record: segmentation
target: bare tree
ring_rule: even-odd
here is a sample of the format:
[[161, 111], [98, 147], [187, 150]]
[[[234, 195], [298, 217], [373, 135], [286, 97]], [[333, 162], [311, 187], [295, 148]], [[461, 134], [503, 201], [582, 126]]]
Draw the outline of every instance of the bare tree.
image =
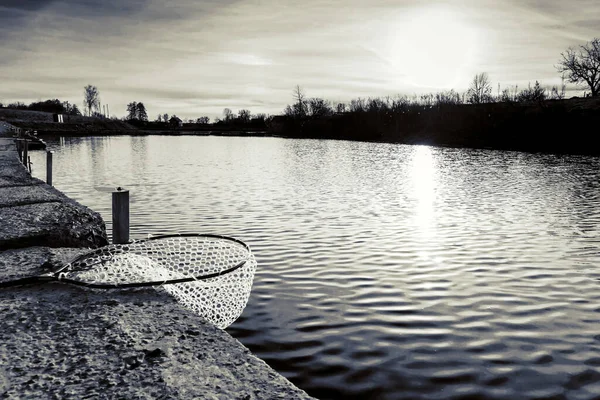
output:
[[325, 100], [321, 98], [312, 98], [307, 101], [308, 105], [308, 111], [311, 116], [316, 117], [324, 117], [333, 114], [333, 110], [329, 101]]
[[231, 109], [227, 108], [226, 107], [223, 111], [224, 120], [225, 122], [229, 122], [234, 119], [234, 115]]
[[443, 91], [435, 94], [435, 105], [439, 107], [445, 105], [456, 105], [461, 104], [461, 98], [460, 94], [456, 92], [453, 89], [448, 91]]
[[566, 86], [564, 80], [565, 80], [563, 75], [561, 84], [560, 89], [554, 85], [551, 89], [551, 91], [549, 97], [551, 99], [557, 100], [561, 100], [565, 98], [566, 90]]
[[66, 100], [63, 104], [65, 109], [65, 113], [69, 115], [81, 115], [81, 113], [78, 108], [76, 104], [71, 104], [67, 101]]
[[74, 104], [70, 106], [70, 109], [68, 113], [70, 115], [81, 116], [81, 113], [76, 104]]
[[138, 103], [136, 102], [130, 102], [132, 103], [128, 103], [127, 108], [128, 115], [127, 116], [127, 120], [131, 120], [138, 119]]
[[293, 97], [295, 98], [296, 102], [293, 108], [296, 116], [302, 117], [307, 114], [307, 107], [305, 95], [303, 90], [298, 84], [293, 93]]
[[491, 102], [492, 98], [491, 94], [492, 92], [492, 87], [488, 75], [485, 71], [481, 73], [476, 75], [475, 76], [467, 92], [467, 102], [474, 104], [479, 104]]
[[367, 111], [374, 113], [382, 112], [386, 112], [388, 108], [388, 106], [387, 102], [380, 98], [369, 98], [366, 102], [366, 107]]
[[516, 98], [518, 102], [542, 102], [547, 98], [547, 94], [545, 89], [540, 85], [537, 80], [532, 88], [530, 83], [528, 88], [519, 93]]
[[93, 111], [98, 108], [100, 103], [99, 94], [98, 88], [92, 85], [87, 85], [84, 89], [84, 108], [87, 112], [88, 116], [91, 116]]
[[238, 111], [238, 119], [243, 123], [247, 123], [249, 122], [251, 117], [251, 113], [250, 110], [246, 109], [243, 109]]
[[565, 53], [561, 53], [562, 58], [556, 68], [569, 82], [582, 85], [587, 85], [591, 91], [591, 95], [595, 97], [600, 95], [600, 38], [594, 38], [589, 42], [576, 48], [569, 48]]
[[166, 113], [164, 113], [163, 116], [163, 122], [169, 122], [169, 115]]
[[285, 109], [284, 110], [284, 115], [288, 117], [292, 117], [296, 115], [295, 114], [294, 109], [296, 108], [289, 105], [286, 105]]
[[356, 99], [352, 99], [349, 106], [349, 111], [352, 112], [361, 112], [366, 111], [366, 106], [365, 99], [361, 99], [360, 97]]
[[429, 94], [424, 94], [420, 95], [419, 100], [420, 105], [421, 105], [426, 108], [430, 108], [432, 107], [434, 103], [435, 97], [432, 93], [427, 93]]
[[505, 88], [501, 93], [499, 97], [499, 101], [502, 102], [507, 103], [511, 103], [515, 101], [516, 101], [516, 96], [512, 94], [511, 90], [509, 88]]

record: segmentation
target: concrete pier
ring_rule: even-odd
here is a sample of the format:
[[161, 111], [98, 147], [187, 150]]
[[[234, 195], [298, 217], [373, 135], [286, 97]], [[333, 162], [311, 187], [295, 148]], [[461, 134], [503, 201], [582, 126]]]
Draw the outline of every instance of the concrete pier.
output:
[[[311, 399], [308, 395], [273, 370], [227, 333], [206, 323], [198, 316], [180, 306], [169, 295], [153, 289], [115, 290], [93, 290], [55, 283], [0, 289], [0, 397], [15, 399], [52, 399], [57, 398], [86, 399]], [[104, 223], [100, 215], [75, 202], [41, 181], [30, 176], [19, 162], [12, 138], [0, 128], [0, 281], [38, 274], [57, 267], [86, 248], [102, 246], [107, 243]]]

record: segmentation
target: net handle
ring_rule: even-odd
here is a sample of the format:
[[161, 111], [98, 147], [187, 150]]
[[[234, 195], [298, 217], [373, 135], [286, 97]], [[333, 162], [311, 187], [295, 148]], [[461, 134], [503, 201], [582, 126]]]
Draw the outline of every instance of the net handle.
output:
[[[119, 245], [123, 249], [130, 245], [133, 245], [150, 241], [175, 237], [203, 237], [226, 240], [234, 242], [243, 246], [248, 253], [246, 260], [249, 259], [251, 251], [248, 245], [239, 239], [222, 235], [212, 234], [182, 233], [176, 234], [163, 234], [149, 237], [144, 239], [134, 240], [126, 244]], [[78, 261], [95, 253], [101, 253], [107, 247], [114, 246], [109, 244], [109, 245], [92, 250], [83, 254], [78, 255], [69, 260], [66, 264], [63, 265], [58, 269], [52, 272], [56, 274], [61, 272], [73, 263]], [[127, 250], [122, 251], [127, 253]]]
[[26, 277], [10, 281], [0, 282], [0, 288], [7, 288], [17, 286], [29, 285], [33, 284], [49, 282], [55, 281], [58, 279], [52, 274], [46, 274], [42, 275], [29, 277]]
[[222, 235], [210, 234], [184, 233], [176, 234], [164, 234], [153, 236], [143, 239], [133, 241], [127, 244], [120, 245], [121, 252], [127, 253], [127, 246], [154, 240], [158, 240], [171, 238], [200, 237], [230, 241], [238, 244], [245, 248], [247, 252], [246, 258], [237, 264], [225, 270], [205, 275], [157, 281], [151, 281], [135, 283], [110, 284], [100, 283], [87, 283], [70, 279], [62, 276], [62, 272], [76, 262], [82, 259], [103, 251], [106, 247], [110, 247], [110, 245], [76, 256], [60, 268], [52, 273], [56, 277], [54, 280], [75, 285], [101, 289], [136, 288], [156, 286], [167, 284], [181, 283], [206, 280], [218, 277], [232, 272], [244, 266], [249, 260], [251, 256], [251, 251], [248, 245], [240, 240], [235, 238]]
[[[215, 273], [199, 276], [193, 276], [189, 277], [157, 281], [150, 281], [131, 283], [112, 284], [100, 283], [87, 283], [62, 277], [59, 275], [56, 280], [60, 282], [68, 283], [80, 286], [84, 286], [89, 288], [106, 289], [137, 288], [162, 286], [160, 285], [202, 281], [218, 277], [234, 271], [240, 268], [246, 264], [248, 260], [245, 260], [228, 269]], [[53, 279], [48, 279], [43, 281], [55, 280]], [[38, 279], [35, 282], [42, 281]]]

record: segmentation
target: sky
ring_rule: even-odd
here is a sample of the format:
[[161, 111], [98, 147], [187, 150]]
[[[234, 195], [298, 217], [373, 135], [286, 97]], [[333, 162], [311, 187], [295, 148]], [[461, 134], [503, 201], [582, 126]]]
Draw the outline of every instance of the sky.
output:
[[152, 121], [159, 114], [177, 115], [185, 119], [203, 116], [219, 117], [226, 107], [233, 110], [248, 109], [253, 113], [279, 114], [293, 99], [293, 90], [298, 84], [308, 97], [321, 97], [336, 103], [358, 98], [419, 94], [450, 89], [465, 91], [475, 74], [487, 71], [495, 90], [517, 85], [523, 89], [537, 80], [545, 86], [560, 85], [561, 81], [555, 66], [567, 47], [580, 45], [600, 35], [600, 0], [303, 0], [91, 0], [0, 0], [0, 103], [29, 102], [57, 98], [83, 107], [83, 88], [90, 83], [99, 89], [101, 104], [108, 104], [111, 116], [124, 117], [129, 101], [143, 102]]

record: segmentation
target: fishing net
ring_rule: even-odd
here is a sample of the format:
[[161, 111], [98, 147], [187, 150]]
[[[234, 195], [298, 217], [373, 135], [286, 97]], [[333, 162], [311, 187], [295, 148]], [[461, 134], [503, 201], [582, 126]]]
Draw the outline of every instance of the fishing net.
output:
[[256, 262], [248, 246], [242, 242], [231, 238], [209, 235], [175, 235], [155, 237], [142, 241], [121, 245], [110, 245], [79, 257], [68, 264], [58, 275], [58, 280], [98, 288], [108, 288], [158, 286], [171, 295], [181, 304], [203, 317], [207, 321], [222, 329], [230, 325], [241, 315], [248, 301], [256, 268]]

